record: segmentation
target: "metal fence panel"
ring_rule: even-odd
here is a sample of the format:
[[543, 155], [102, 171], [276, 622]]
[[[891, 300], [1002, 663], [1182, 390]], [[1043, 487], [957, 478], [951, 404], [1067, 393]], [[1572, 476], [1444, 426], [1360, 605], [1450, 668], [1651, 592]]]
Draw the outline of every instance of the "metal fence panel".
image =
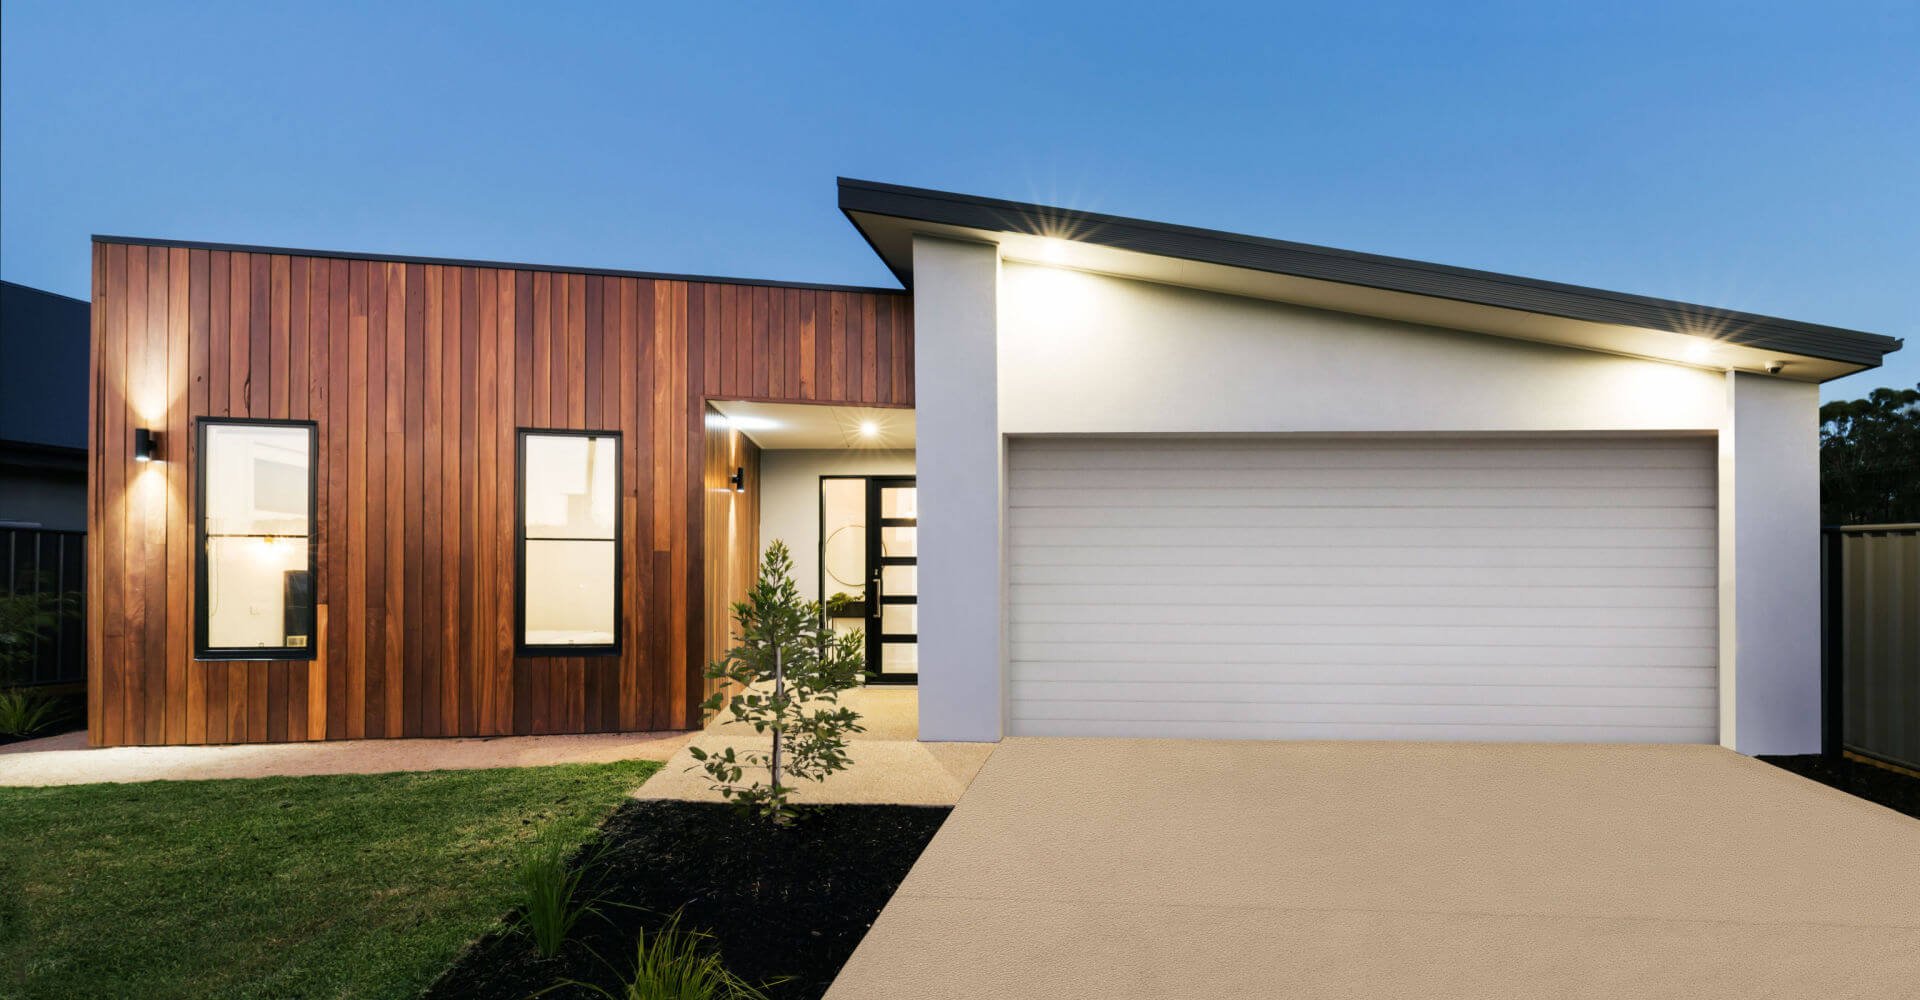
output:
[[1837, 611], [1837, 648], [1840, 659], [1841, 735], [1846, 749], [1908, 767], [1920, 768], [1920, 524], [1832, 528], [1838, 536]]
[[0, 596], [9, 597], [22, 594], [66, 594], [72, 611], [37, 641], [18, 677], [0, 678], [4, 682], [31, 685], [82, 683], [86, 677], [85, 646], [85, 532], [0, 527]]

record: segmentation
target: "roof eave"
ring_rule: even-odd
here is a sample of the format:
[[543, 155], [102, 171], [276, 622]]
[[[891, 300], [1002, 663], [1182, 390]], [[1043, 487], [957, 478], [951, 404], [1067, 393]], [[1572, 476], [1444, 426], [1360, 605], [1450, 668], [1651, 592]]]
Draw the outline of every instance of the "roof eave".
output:
[[839, 179], [840, 208], [904, 286], [912, 287], [911, 260], [891, 257], [860, 217], [866, 215], [993, 233], [1056, 237], [1123, 251], [1567, 319], [1709, 338], [1721, 343], [1868, 368], [1881, 364], [1885, 355], [1902, 347], [1900, 338], [1535, 279], [1196, 228], [847, 178]]

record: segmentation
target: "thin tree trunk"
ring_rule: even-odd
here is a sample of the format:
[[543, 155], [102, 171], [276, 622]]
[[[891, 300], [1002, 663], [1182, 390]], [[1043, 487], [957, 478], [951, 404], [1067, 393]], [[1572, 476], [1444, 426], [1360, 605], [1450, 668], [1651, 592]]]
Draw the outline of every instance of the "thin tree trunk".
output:
[[[773, 739], [771, 759], [771, 784], [777, 789], [781, 784], [782, 731], [777, 725], [773, 732]], [[782, 650], [776, 647], [774, 700], [777, 707], [784, 692], [784, 683]]]

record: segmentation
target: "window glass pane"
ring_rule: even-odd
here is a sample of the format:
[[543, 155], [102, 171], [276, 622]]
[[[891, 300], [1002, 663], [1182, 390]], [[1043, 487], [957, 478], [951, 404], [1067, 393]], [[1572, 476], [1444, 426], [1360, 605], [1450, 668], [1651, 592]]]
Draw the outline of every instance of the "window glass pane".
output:
[[616, 645], [619, 626], [617, 559], [619, 540], [619, 436], [526, 432], [523, 437], [524, 464], [520, 507], [525, 539], [522, 554], [524, 620], [521, 643], [528, 647], [606, 647]]
[[896, 605], [889, 604], [881, 606], [881, 635], [914, 635], [917, 631], [917, 605]]
[[213, 424], [206, 427], [204, 511], [209, 535], [267, 535], [304, 537], [308, 534], [310, 478], [309, 450], [310, 427]]
[[917, 526], [883, 526], [880, 530], [882, 555], [888, 557], [917, 557]]
[[866, 533], [865, 527], [866, 480], [857, 478], [821, 479], [823, 599], [828, 600], [840, 593], [856, 601], [865, 600]]
[[881, 516], [885, 518], [917, 518], [917, 507], [916, 502], [917, 492], [915, 487], [890, 487], [881, 489]]
[[528, 538], [614, 539], [618, 510], [617, 485], [618, 441], [610, 436], [593, 438], [571, 435], [528, 435], [525, 444], [524, 514]]
[[579, 541], [528, 539], [525, 550], [526, 622], [525, 644], [532, 646], [563, 645], [594, 646], [613, 645], [615, 638], [615, 543], [608, 541]]
[[206, 619], [206, 644], [211, 649], [311, 649], [313, 624], [312, 568], [309, 562], [312, 427], [274, 425], [208, 424], [205, 429], [200, 502], [206, 535], [206, 561], [200, 585], [200, 612]]
[[917, 673], [917, 644], [910, 642], [882, 642], [881, 647], [881, 656], [880, 673], [885, 674], [910, 674]]
[[880, 571], [882, 580], [881, 593], [885, 596], [917, 596], [917, 565], [890, 565], [881, 567]]

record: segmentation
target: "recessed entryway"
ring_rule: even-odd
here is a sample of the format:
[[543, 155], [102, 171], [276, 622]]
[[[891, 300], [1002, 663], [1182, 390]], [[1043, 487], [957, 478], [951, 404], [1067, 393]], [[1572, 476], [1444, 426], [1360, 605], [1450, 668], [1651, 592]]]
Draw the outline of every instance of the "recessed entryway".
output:
[[860, 630], [865, 637], [867, 683], [914, 683], [918, 676], [918, 493], [915, 480], [914, 415], [910, 409], [714, 401], [715, 418], [754, 443], [755, 471], [741, 491], [750, 499], [740, 517], [751, 523], [753, 538], [740, 531], [728, 544], [762, 550], [775, 539], [785, 542], [791, 552], [796, 586], [805, 599], [819, 600], [830, 622], [840, 631]]

